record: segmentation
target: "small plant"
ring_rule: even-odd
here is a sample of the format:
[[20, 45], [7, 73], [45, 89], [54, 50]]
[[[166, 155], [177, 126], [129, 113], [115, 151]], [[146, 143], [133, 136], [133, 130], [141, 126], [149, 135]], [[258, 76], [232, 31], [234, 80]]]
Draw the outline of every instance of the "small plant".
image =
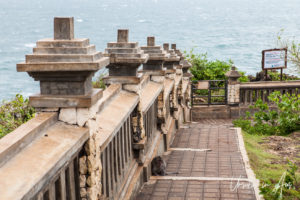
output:
[[15, 129], [22, 124], [34, 117], [35, 111], [35, 109], [28, 104], [28, 99], [24, 99], [23, 95], [17, 94], [15, 98], [12, 101], [8, 102], [3, 102], [3, 103], [0, 107], [0, 138], [4, 136]]
[[261, 185], [260, 186], [260, 194], [264, 195], [265, 200], [295, 200], [300, 199], [300, 187], [299, 178], [296, 173], [298, 168], [297, 165], [290, 161], [288, 161], [288, 166], [287, 170], [283, 173], [279, 181], [274, 183], [274, 181], [272, 180], [263, 181]]
[[103, 79], [104, 75], [102, 74], [98, 77], [97, 77], [96, 81], [93, 81], [92, 83], [94, 88], [98, 88], [105, 89], [105, 87], [106, 87], [104, 82]]
[[253, 110], [254, 108], [255, 112], [252, 116], [248, 111], [245, 117], [241, 117], [241, 118], [233, 121], [234, 125], [240, 127], [244, 130], [251, 134], [270, 135], [285, 135], [300, 129], [300, 95], [288, 94], [281, 95], [279, 91], [275, 91], [267, 98], [277, 106], [277, 110], [270, 110], [268, 105], [260, 99], [256, 101], [254, 106], [248, 107]]

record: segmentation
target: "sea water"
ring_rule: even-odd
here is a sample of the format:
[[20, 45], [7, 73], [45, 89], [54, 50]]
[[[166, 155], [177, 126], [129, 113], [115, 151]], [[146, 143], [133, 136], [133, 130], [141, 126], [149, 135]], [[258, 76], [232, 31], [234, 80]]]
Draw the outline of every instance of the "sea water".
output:
[[[147, 36], [155, 36], [157, 44], [167, 43], [177, 43], [177, 47], [184, 51], [189, 51], [193, 48], [195, 53], [207, 53], [210, 59], [233, 60], [236, 66], [249, 74], [254, 74], [261, 69], [261, 50], [276, 47], [276, 35], [283, 28], [286, 36], [298, 38], [300, 26], [300, 0], [172, 0], [38, 0], [0, 0], [0, 100], [12, 98], [15, 94], [20, 93], [26, 96], [39, 92], [39, 85], [26, 73], [16, 72], [16, 64], [25, 60], [25, 55], [31, 53], [36, 41], [40, 39], [53, 37], [53, 16], [73, 16], [75, 20], [75, 38], [89, 38], [91, 43], [96, 45], [97, 51], [104, 51], [107, 42], [117, 41], [117, 28], [129, 28], [129, 41], [138, 41], [140, 45], [145, 45]], [[291, 64], [285, 72], [298, 74]]]

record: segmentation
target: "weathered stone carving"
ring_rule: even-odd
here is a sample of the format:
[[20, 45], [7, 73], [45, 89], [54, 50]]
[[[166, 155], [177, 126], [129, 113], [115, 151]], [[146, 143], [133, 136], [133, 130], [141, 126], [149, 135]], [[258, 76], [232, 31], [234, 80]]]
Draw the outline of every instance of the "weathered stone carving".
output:
[[229, 105], [238, 105], [240, 100], [240, 84], [238, 80], [239, 77], [241, 77], [241, 74], [237, 71], [235, 66], [232, 66], [231, 70], [226, 73], [225, 76], [228, 77], [228, 93], [227, 100]]
[[167, 70], [174, 70], [175, 64], [179, 62], [180, 58], [175, 52], [174, 49], [169, 49], [169, 43], [164, 43], [163, 46], [164, 50], [168, 52], [170, 55], [170, 57], [165, 59], [164, 68], [165, 66]]
[[163, 64], [165, 60], [166, 59], [170, 57], [170, 54], [165, 51], [161, 46], [155, 46], [155, 37], [152, 36], [147, 38], [147, 46], [142, 46], [141, 48], [144, 52], [145, 53], [149, 55], [149, 58], [147, 62], [143, 64], [143, 70], [148, 71], [162, 71], [163, 69]]
[[184, 78], [185, 77], [190, 77], [191, 75], [192, 74], [188, 73], [189, 68], [193, 67], [192, 66], [192, 64], [188, 61], [184, 59], [185, 60], [181, 60], [180, 62], [182, 66], [182, 70]]
[[144, 51], [140, 49], [139, 45], [138, 47], [138, 42], [128, 42], [128, 30], [126, 29], [118, 30], [118, 38], [117, 42], [111, 42], [107, 44], [107, 48], [105, 49], [106, 57], [107, 55], [110, 59], [110, 63], [107, 67], [109, 70], [109, 75], [111, 78], [115, 76], [117, 77], [126, 76], [137, 76], [137, 70], [139, 66], [147, 61], [149, 57], [148, 54], [144, 54]]
[[74, 39], [74, 18], [54, 18], [54, 39], [45, 39], [37, 41], [36, 47], [33, 50], [33, 54], [26, 55], [26, 61], [17, 65], [17, 71], [22, 72], [26, 72], [37, 81], [40, 81], [40, 95], [34, 95], [30, 97], [30, 102], [32, 106], [37, 107], [89, 107], [95, 103], [102, 95], [102, 90], [92, 89], [92, 77], [96, 71], [109, 64], [109, 59], [103, 56], [102, 53], [96, 51], [95, 46], [89, 44], [89, 39]]

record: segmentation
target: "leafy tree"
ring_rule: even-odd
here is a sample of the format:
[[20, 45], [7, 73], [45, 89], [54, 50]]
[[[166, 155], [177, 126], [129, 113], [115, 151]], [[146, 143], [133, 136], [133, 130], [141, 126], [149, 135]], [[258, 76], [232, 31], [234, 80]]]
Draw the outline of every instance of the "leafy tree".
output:
[[[232, 65], [233, 65], [233, 60], [225, 61], [216, 60], [212, 61], [208, 60], [206, 52], [205, 54], [194, 54], [192, 49], [189, 54], [186, 55], [186, 58], [191, 62], [192, 66], [190, 69], [191, 72], [194, 76], [194, 80], [224, 80], [226, 79], [225, 74], [230, 70]], [[246, 82], [249, 81], [247, 75], [246, 77], [245, 72], [240, 72], [242, 76], [238, 79], [242, 82]]]

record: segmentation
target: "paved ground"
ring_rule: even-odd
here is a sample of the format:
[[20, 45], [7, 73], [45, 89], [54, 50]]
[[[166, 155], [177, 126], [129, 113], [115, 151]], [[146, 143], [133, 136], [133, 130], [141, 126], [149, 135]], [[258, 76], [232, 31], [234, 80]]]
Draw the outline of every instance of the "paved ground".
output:
[[167, 173], [175, 172], [179, 174], [171, 174], [166, 176], [152, 177], [150, 181], [144, 185], [143, 189], [138, 195], [137, 200], [146, 200], [150, 199], [157, 200], [181, 200], [185, 199], [194, 200], [232, 199], [249, 200], [256, 200], [252, 185], [248, 180], [242, 156], [239, 150], [238, 141], [236, 131], [232, 129], [231, 121], [225, 120], [204, 120], [198, 123], [192, 123], [181, 129], [177, 132], [170, 151], [164, 157], [167, 163]]

